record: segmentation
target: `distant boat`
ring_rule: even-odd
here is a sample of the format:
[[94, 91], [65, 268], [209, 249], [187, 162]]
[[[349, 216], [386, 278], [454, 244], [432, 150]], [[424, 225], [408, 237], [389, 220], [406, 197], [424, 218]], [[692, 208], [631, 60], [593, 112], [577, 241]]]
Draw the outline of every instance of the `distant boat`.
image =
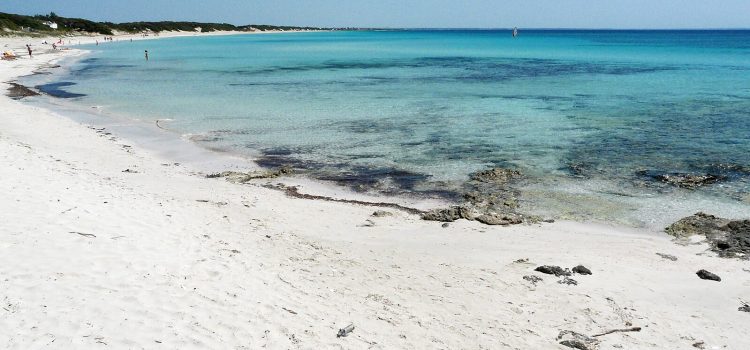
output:
[[512, 34], [512, 35], [514, 38], [518, 36], [518, 28], [516, 27], [514, 27]]

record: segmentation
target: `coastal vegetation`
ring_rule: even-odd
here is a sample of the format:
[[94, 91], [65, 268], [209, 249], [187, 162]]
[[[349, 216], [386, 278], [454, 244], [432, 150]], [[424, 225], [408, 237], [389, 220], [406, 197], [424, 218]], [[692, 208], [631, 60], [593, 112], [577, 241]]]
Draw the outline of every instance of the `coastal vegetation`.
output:
[[97, 22], [85, 19], [61, 17], [53, 12], [49, 14], [32, 16], [4, 13], [0, 12], [0, 29], [5, 34], [59, 34], [84, 33], [112, 35], [117, 32], [132, 33], [172, 31], [199, 31], [203, 32], [220, 31], [247, 31], [294, 30], [323, 30], [329, 28], [263, 25], [246, 25], [238, 26], [226, 23], [207, 23], [183, 21], [137, 22], [116, 23], [108, 22]]

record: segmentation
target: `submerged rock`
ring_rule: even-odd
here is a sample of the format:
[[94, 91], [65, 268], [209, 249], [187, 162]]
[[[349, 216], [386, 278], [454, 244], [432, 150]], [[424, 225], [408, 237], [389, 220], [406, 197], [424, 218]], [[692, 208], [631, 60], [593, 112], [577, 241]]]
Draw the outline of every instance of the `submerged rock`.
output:
[[540, 272], [545, 274], [549, 274], [554, 275], [558, 277], [563, 276], [571, 276], [571, 272], [567, 269], [564, 269], [558, 266], [557, 266], [543, 265], [545, 266], [540, 266], [535, 269], [535, 271]]
[[678, 238], [688, 238], [695, 235], [705, 236], [706, 240], [711, 246], [711, 250], [717, 253], [719, 256], [729, 258], [741, 258], [746, 259], [750, 258], [750, 220], [736, 220], [734, 221], [699, 212], [694, 215], [684, 218], [671, 225], [665, 229], [667, 233]]
[[697, 274], [699, 278], [706, 280], [721, 281], [721, 278], [717, 275], [706, 270], [702, 269], [695, 274]]
[[477, 172], [470, 175], [470, 179], [481, 182], [497, 184], [505, 184], [509, 182], [513, 179], [520, 177], [521, 173], [515, 170], [508, 169], [502, 168], [494, 168], [486, 170]]
[[670, 174], [663, 174], [654, 176], [654, 178], [662, 182], [672, 185], [684, 188], [693, 189], [706, 185], [716, 183], [725, 179], [725, 176], [710, 174], [697, 174], [675, 173]]
[[572, 272], [582, 275], [592, 275], [592, 274], [591, 270], [582, 265], [578, 265], [572, 269]]

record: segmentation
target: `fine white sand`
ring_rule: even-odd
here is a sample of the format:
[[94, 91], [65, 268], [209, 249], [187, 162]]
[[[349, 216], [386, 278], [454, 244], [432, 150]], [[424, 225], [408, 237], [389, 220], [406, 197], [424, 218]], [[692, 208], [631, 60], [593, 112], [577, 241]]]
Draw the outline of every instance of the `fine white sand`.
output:
[[[289, 198], [258, 183], [237, 186], [220, 179], [205, 179], [187, 165], [180, 165], [129, 140], [94, 129], [52, 111], [0, 97], [0, 336], [1, 349], [298, 349], [565, 349], [556, 338], [560, 331], [571, 330], [591, 336], [614, 329], [642, 327], [641, 332], [618, 332], [598, 337], [601, 349], [693, 349], [696, 342], [706, 349], [750, 349], [749, 314], [737, 310], [743, 300], [750, 301], [750, 264], [746, 261], [722, 259], [706, 252], [706, 245], [679, 246], [663, 233], [572, 222], [494, 228], [462, 220], [445, 227], [393, 209], [393, 217], [370, 217], [375, 208], [338, 203]], [[0, 63], [0, 83], [9, 81], [63, 55], [60, 51]], [[569, 267], [582, 264], [594, 271], [592, 276], [573, 276], [579, 285], [558, 284], [558, 278], [532, 271], [544, 263]], [[0, 38], [0, 49], [13, 46], [19, 51], [29, 39]], [[722, 276], [722, 282], [700, 280], [694, 272], [703, 268]], [[348, 337], [336, 338], [339, 329], [351, 323], [356, 327]], [[544, 278], [535, 285], [523, 279], [527, 274]], [[656, 256], [656, 252], [677, 256], [677, 262]]]

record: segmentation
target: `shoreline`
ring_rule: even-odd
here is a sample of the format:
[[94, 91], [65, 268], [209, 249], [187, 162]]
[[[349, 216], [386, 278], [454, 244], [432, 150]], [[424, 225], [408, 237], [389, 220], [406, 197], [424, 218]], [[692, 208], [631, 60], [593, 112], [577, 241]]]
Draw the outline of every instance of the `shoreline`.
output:
[[[159, 123], [169, 119], [148, 120], [132, 118], [115, 114], [110, 111], [102, 113], [97, 109], [88, 111], [83, 105], [43, 93], [42, 100], [30, 102], [41, 107], [64, 112], [65, 117], [97, 127], [105, 127], [116, 136], [130, 140], [132, 144], [138, 144], [174, 162], [191, 165], [196, 171], [206, 175], [228, 171], [244, 171], [249, 172], [272, 171], [276, 169], [260, 165], [251, 157], [226, 150], [207, 147], [190, 138], [188, 134], [182, 134]], [[350, 187], [332, 182], [293, 174], [280, 178], [273, 184], [268, 182], [263, 185], [272, 185], [279, 183], [288, 188], [297, 187], [297, 195], [326, 198], [330, 200], [346, 202], [357, 202], [369, 205], [385, 204], [387, 206], [398, 206], [421, 211], [450, 206], [452, 203], [443, 198], [402, 194], [390, 194], [367, 192], [359, 192]], [[276, 31], [254, 32], [228, 32], [195, 33], [168, 32], [163, 36], [137, 38], [144, 40], [193, 36], [253, 35], [260, 34], [305, 33], [314, 31]], [[76, 53], [72, 56], [63, 51], [64, 55], [51, 61], [35, 70], [33, 75], [41, 73], [45, 70], [56, 69], [48, 67], [67, 61], [67, 66], [85, 58], [86, 50], [76, 49]], [[127, 35], [118, 39], [128, 40], [132, 35]], [[155, 127], [161, 130], [150, 130]], [[15, 79], [25, 78], [20, 76]]]
[[[663, 185], [655, 180], [653, 186], [641, 193], [634, 192], [639, 184], [633, 183], [625, 195], [606, 191], [614, 185], [605, 179], [580, 180], [563, 176], [550, 179], [559, 187], [554, 189], [548, 185], [537, 181], [532, 175], [523, 174], [517, 183], [497, 193], [518, 191], [521, 195], [510, 199], [522, 203], [523, 207], [508, 214], [529, 218], [531, 222], [557, 220], [599, 223], [661, 231], [664, 227], [682, 218], [711, 206], [717, 215], [740, 219], [747, 206], [747, 200], [729, 200], [698, 191], [688, 191], [675, 187], [670, 191], [661, 193], [657, 186]], [[169, 119], [147, 120], [133, 116], [121, 115], [93, 105], [94, 111], [87, 111], [85, 105], [67, 101], [63, 98], [43, 97], [51, 100], [52, 109], [60, 110], [59, 105], [70, 105], [78, 108], [67, 108], [67, 116], [79, 121], [103, 127], [117, 126], [118, 130], [108, 130], [167, 157], [179, 154], [180, 158], [171, 160], [181, 163], [190, 163], [205, 174], [219, 173], [225, 171], [243, 171], [256, 172], [264, 170], [272, 171], [288, 164], [295, 166], [295, 160], [290, 158], [286, 164], [274, 158], [270, 163], [264, 163], [264, 158], [258, 150], [247, 152], [237, 149], [224, 149], [212, 147], [193, 138], [201, 134], [183, 134], [169, 128]], [[301, 172], [284, 176], [280, 180], [285, 185], [299, 187], [306, 195], [328, 197], [344, 201], [379, 203], [390, 202], [424, 211], [468, 205], [460, 199], [472, 193], [470, 182], [453, 183], [450, 189], [443, 192], [418, 192], [402, 191], [396, 186], [393, 192], [381, 189], [359, 188], [356, 180], [349, 184], [337, 182], [336, 176], [322, 175], [328, 179], [315, 178], [315, 169], [308, 169], [300, 162]], [[148, 37], [139, 39], [155, 39], [179, 36], [194, 36], [203, 34], [178, 32], [168, 33], [161, 37]], [[147, 127], [154, 127], [158, 128], [180, 140], [171, 140], [158, 132], [148, 131]], [[216, 32], [205, 35], [261, 34], [266, 33]], [[181, 148], [185, 140], [191, 144], [188, 148], [196, 151], [185, 152]], [[665, 212], [657, 216], [649, 214], [656, 210]], [[153, 138], [163, 140], [157, 144], [149, 143]], [[356, 179], [367, 179], [366, 174], [358, 174]], [[117, 121], [106, 120], [100, 116], [109, 116]], [[95, 117], [81, 117], [80, 114], [91, 114]]]
[[[0, 211], [12, 219], [0, 224], [0, 272], [4, 277], [0, 320], [9, 331], [0, 335], [0, 343], [15, 348], [50, 346], [54, 348], [89, 347], [104, 343], [118, 348], [162, 346], [185, 348], [238, 348], [243, 346], [277, 348], [521, 348], [560, 349], [558, 333], [568, 330], [590, 335], [631, 326], [643, 327], [639, 333], [614, 333], [600, 338], [602, 348], [688, 348], [702, 341], [707, 347], [748, 348], [750, 344], [741, 334], [748, 315], [735, 310], [750, 297], [750, 266], [747, 261], [722, 259], [706, 253], [706, 245], [677, 245], [663, 232], [597, 224], [561, 221], [550, 224], [496, 227], [463, 220], [444, 226], [402, 212], [386, 209], [391, 215], [372, 216], [374, 208], [341, 203], [290, 198], [284, 194], [255, 184], [240, 186], [218, 179], [207, 179], [185, 165], [177, 165], [151, 150], [46, 109], [12, 100], [4, 95], [0, 99], [0, 155], [3, 159]], [[537, 265], [575, 266], [582, 263], [595, 273], [590, 276], [573, 276], [579, 285], [560, 284], [561, 279], [533, 272]], [[47, 62], [45, 54], [33, 59], [0, 63], [0, 81], [6, 82]], [[720, 274], [723, 282], [702, 281], [694, 275], [699, 268]], [[336, 331], [352, 322], [356, 328], [349, 337], [335, 338]], [[673, 255], [677, 261], [666, 260], [656, 253]], [[524, 276], [537, 276], [543, 280], [532, 282]]]

